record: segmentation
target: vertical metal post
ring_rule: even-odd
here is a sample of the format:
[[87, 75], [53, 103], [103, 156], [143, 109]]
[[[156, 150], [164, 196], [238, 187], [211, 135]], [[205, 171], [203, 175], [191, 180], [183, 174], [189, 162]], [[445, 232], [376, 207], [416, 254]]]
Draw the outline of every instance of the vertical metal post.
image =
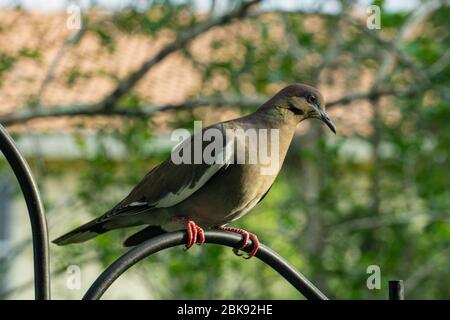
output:
[[389, 283], [389, 300], [404, 300], [404, 285], [403, 280], [390, 280]]
[[41, 300], [50, 299], [50, 281], [49, 258], [49, 248], [47, 224], [43, 206], [37, 186], [34, 180], [30, 169], [25, 159], [19, 151], [13, 140], [4, 127], [0, 123], [0, 148], [11, 167], [19, 183], [27, 205], [31, 225], [32, 233], [34, 260], [34, 271], [35, 293], [35, 298]]

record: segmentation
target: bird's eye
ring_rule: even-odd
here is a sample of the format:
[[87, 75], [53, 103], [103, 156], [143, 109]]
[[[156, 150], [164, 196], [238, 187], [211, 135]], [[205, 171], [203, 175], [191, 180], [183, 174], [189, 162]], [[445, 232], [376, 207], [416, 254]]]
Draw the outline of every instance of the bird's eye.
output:
[[307, 98], [307, 102], [313, 104], [311, 103], [316, 103], [316, 97], [312, 95], [308, 95]]

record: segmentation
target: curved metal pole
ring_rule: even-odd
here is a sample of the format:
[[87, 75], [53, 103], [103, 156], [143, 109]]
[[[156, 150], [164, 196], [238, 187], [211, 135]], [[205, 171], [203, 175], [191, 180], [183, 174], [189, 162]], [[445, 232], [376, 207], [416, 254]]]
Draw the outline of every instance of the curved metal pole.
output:
[[31, 225], [33, 242], [34, 266], [35, 298], [41, 300], [50, 299], [50, 273], [49, 269], [48, 238], [47, 222], [37, 186], [34, 180], [30, 169], [24, 157], [22, 156], [14, 142], [4, 127], [0, 123], [0, 148], [11, 167], [19, 183], [27, 205]]
[[[179, 245], [185, 244], [187, 239], [187, 233], [183, 231], [168, 233], [152, 238], [133, 248], [124, 254], [111, 264], [95, 281], [82, 299], [87, 300], [100, 299], [107, 289], [111, 286], [113, 282], [127, 270], [140, 261], [149, 256], [162, 250]], [[327, 300], [328, 298], [318, 289], [302, 274], [291, 265], [283, 258], [268, 247], [261, 245], [256, 255], [256, 257], [269, 265], [281, 275], [308, 299], [315, 300]], [[243, 238], [239, 235], [222, 231], [205, 231], [205, 242], [218, 244], [236, 248], [241, 242]], [[243, 250], [249, 252], [251, 248], [250, 244]]]

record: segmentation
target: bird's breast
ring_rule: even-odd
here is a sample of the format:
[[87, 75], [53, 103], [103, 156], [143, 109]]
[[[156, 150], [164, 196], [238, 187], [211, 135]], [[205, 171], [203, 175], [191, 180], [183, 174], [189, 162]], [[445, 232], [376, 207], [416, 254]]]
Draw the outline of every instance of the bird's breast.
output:
[[222, 225], [228, 223], [241, 217], [252, 209], [259, 201], [269, 189], [277, 175], [261, 175], [259, 169], [254, 165], [239, 165], [235, 164], [230, 166], [221, 174], [220, 179], [212, 179], [202, 188], [180, 204], [173, 208], [173, 213], [177, 215], [183, 215], [206, 227], [210, 227]]

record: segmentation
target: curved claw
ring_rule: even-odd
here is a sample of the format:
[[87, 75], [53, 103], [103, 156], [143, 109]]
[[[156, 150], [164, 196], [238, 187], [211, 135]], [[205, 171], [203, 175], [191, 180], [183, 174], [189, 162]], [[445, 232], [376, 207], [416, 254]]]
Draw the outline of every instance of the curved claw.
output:
[[239, 253], [239, 251], [241, 249], [238, 248], [233, 248], [232, 251], [236, 256], [242, 256], [245, 254]]

